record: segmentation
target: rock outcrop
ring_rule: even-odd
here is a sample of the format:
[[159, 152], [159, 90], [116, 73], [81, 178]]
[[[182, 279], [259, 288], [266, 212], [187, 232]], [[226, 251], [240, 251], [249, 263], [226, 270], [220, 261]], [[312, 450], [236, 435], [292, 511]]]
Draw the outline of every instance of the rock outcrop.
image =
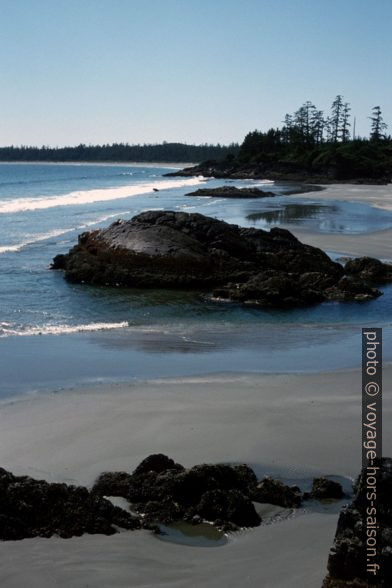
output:
[[272, 192], [268, 191], [264, 191], [256, 187], [238, 188], [234, 186], [223, 186], [215, 188], [203, 188], [187, 194], [185, 196], [193, 196], [212, 197], [210, 196], [225, 198], [233, 198], [240, 199], [273, 197], [276, 195]]
[[147, 457], [126, 479], [124, 472], [101, 474], [91, 492], [101, 495], [120, 495], [129, 501], [135, 511], [143, 515], [143, 521], [152, 525], [158, 523], [169, 523], [179, 520], [194, 522], [208, 521], [225, 530], [234, 530], [239, 527], [251, 527], [259, 525], [261, 520], [255, 509], [251, 499], [257, 485], [257, 479], [252, 469], [245, 465], [234, 466], [219, 464], [215, 465], [203, 464], [186, 469], [161, 453]]
[[[351, 505], [343, 508], [340, 514], [333, 546], [330, 553], [328, 563], [328, 575], [324, 581], [323, 588], [341, 588], [345, 587], [360, 588], [389, 588], [392, 584], [392, 458], [384, 458], [374, 460], [374, 466], [378, 469], [376, 475], [376, 487], [368, 485], [366, 470], [362, 470], [355, 487], [355, 496]], [[380, 568], [373, 568], [373, 564], [377, 564]]]
[[244, 228], [198, 214], [162, 211], [151, 211], [139, 214], [128, 221], [117, 221], [107, 228], [85, 233], [79, 236], [78, 244], [65, 255], [58, 255], [53, 259], [52, 269], [65, 269], [65, 277], [68, 281], [99, 285], [146, 288], [180, 288], [212, 290], [215, 297], [258, 306], [284, 307], [311, 304], [325, 300], [368, 300], [381, 294], [374, 286], [390, 273], [390, 267], [375, 260], [384, 270], [376, 272], [358, 273], [351, 262], [348, 276], [340, 264], [333, 261], [320, 249], [302, 243], [286, 229], [273, 228], [269, 231], [252, 228]]
[[60, 483], [49, 483], [43, 480], [36, 480], [27, 476], [15, 476], [0, 467], [0, 540], [16, 540], [35, 537], [48, 537], [55, 535], [65, 538], [81, 535], [85, 533], [95, 534], [99, 533], [109, 535], [114, 534], [118, 527], [131, 530], [140, 528], [141, 524], [138, 518], [115, 506], [110, 502], [99, 495], [90, 493], [86, 488], [72, 486]]

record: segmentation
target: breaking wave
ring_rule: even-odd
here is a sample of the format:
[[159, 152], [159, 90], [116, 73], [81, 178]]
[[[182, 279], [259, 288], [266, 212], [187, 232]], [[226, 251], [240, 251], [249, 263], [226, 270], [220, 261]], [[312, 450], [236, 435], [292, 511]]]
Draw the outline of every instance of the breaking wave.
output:
[[57, 335], [70, 334], [82, 332], [89, 332], [111, 330], [124, 328], [130, 326], [126, 320], [121, 322], [111, 323], [96, 323], [73, 325], [48, 325], [28, 327], [23, 329], [19, 328], [8, 328], [10, 327], [9, 323], [0, 323], [0, 337], [21, 336], [52, 335]]
[[163, 190], [196, 185], [204, 181], [204, 178], [200, 177], [183, 180], [164, 180], [160, 181], [120, 187], [71, 192], [67, 194], [47, 197], [23, 198], [18, 198], [0, 201], [0, 214], [13, 213], [37, 210], [42, 210], [59, 206], [79, 205], [129, 198], [127, 197], [136, 196], [153, 192], [155, 190]]

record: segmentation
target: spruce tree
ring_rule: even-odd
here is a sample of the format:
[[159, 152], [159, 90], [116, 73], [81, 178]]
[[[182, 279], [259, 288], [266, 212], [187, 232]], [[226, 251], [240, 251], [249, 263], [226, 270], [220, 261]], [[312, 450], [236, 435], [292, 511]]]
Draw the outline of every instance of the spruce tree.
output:
[[370, 139], [373, 141], [377, 141], [386, 137], [384, 133], [388, 126], [384, 123], [380, 106], [375, 106], [372, 110], [372, 116], [368, 117], [371, 121], [371, 128]]

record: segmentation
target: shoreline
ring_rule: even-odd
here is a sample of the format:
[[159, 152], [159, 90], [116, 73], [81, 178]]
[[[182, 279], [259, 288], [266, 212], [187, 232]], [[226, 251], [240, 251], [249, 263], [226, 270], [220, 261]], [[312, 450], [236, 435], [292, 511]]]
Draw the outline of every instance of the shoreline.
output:
[[[303, 228], [291, 228], [283, 225], [288, 228], [301, 240], [307, 244], [318, 247], [324, 250], [356, 256], [369, 256], [388, 260], [392, 260], [392, 229], [387, 229], [359, 234], [333, 234], [313, 232]], [[382, 185], [331, 184], [322, 186], [323, 190], [318, 193], [317, 199], [321, 201], [326, 200], [332, 200], [364, 203], [372, 207], [379, 208], [392, 212], [392, 184]], [[305, 192], [296, 195], [306, 199], [315, 198], [314, 194]]]
[[[159, 378], [54, 389], [7, 398], [0, 402], [0, 465], [16, 475], [27, 475], [52, 482], [64, 482], [90, 486], [101, 472], [119, 470], [130, 471], [149, 454], [163, 452], [186, 466], [205, 462], [247, 463], [260, 472], [295, 480], [321, 475], [336, 475], [354, 479], [361, 469], [361, 369], [357, 367], [313, 373], [218, 373], [207, 375]], [[99, 587], [142, 586], [162, 588], [169, 586], [214, 588], [263, 585], [278, 588], [319, 588], [326, 573], [327, 559], [335, 532], [338, 514], [329, 512], [307, 512], [302, 509], [291, 518], [230, 536], [226, 545], [212, 549], [185, 546], [161, 541], [146, 531], [122, 532], [111, 537], [86, 535], [70, 539], [29, 539], [1, 544], [3, 560], [0, 581], [5, 588], [16, 588], [27, 585], [37, 588], [50, 588], [54, 585], [81, 588], [89, 584]], [[370, 252], [369, 234], [359, 235], [307, 234], [318, 245], [326, 237], [329, 249], [359, 246]], [[376, 251], [392, 253], [392, 228], [386, 238], [377, 233]], [[392, 415], [392, 397], [384, 393], [384, 421], [390, 422]], [[384, 389], [388, 391], [392, 378], [392, 363], [384, 363]], [[392, 431], [384, 429], [384, 454], [392, 454]], [[327, 186], [318, 196], [310, 192], [303, 197], [322, 199], [330, 193]], [[40, 370], [55, 369], [41, 358]], [[62, 359], [64, 370], [70, 370], [69, 355]], [[347, 190], [339, 185], [342, 199], [347, 198]], [[32, 382], [32, 370], [27, 370], [28, 379]], [[150, 372], [155, 359], [151, 355]]]

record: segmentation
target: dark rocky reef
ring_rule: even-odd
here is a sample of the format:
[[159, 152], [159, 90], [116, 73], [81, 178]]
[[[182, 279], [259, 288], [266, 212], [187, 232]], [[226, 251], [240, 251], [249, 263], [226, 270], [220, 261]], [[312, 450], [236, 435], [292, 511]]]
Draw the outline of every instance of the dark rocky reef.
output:
[[143, 521], [148, 524], [163, 523], [167, 524], [179, 520], [183, 520], [196, 523], [206, 520], [225, 530], [234, 530], [240, 527], [251, 527], [259, 525], [261, 521], [251, 500], [257, 485], [257, 479], [252, 469], [245, 465], [234, 466], [219, 464], [215, 465], [203, 464], [186, 469], [161, 453], [147, 457], [130, 475], [123, 472], [104, 473], [98, 478], [91, 492], [100, 495], [118, 495], [124, 497], [132, 504], [135, 511], [143, 515]]
[[[152, 211], [140, 214], [127, 221], [117, 221], [105, 229], [84, 233], [79, 236], [78, 244], [65, 255], [55, 256], [51, 268], [65, 270], [65, 278], [71, 282], [124, 287], [198, 289], [213, 292], [214, 297], [264, 307], [287, 307], [311, 304], [325, 300], [368, 300], [381, 294], [374, 286], [391, 275], [391, 267], [376, 260], [349, 262], [347, 271], [338, 263], [334, 262], [320, 249], [302, 243], [286, 229], [273, 228], [269, 231], [252, 228], [244, 228], [199, 214], [161, 211]], [[370, 266], [377, 266], [377, 271], [365, 271]]]
[[99, 533], [109, 535], [113, 534], [117, 531], [116, 527], [127, 529], [138, 529], [141, 525], [139, 519], [117, 507], [99, 495], [90, 493], [86, 488], [72, 486], [60, 483], [51, 483], [41, 480], [36, 480], [26, 476], [15, 476], [0, 467], [0, 540], [16, 540], [35, 537], [48, 537], [55, 535], [65, 538], [81, 535], [85, 533], [95, 534]]
[[[87, 488], [33, 479], [27, 476], [15, 476], [0, 467], [0, 540], [14, 540], [28, 538], [58, 536], [65, 538], [90, 533], [114, 534], [120, 528], [129, 530], [146, 529], [159, 533], [159, 525], [183, 521], [196, 525], [208, 521], [224, 532], [236, 531], [240, 528], [258, 526], [262, 522], [254, 503], [267, 503], [291, 509], [299, 507], [305, 497], [297, 486], [289, 486], [268, 476], [259, 481], [254, 472], [247, 464], [202, 464], [187, 468], [163, 454], [153, 454], [144, 459], [132, 473], [122, 471], [101, 473], [90, 492]], [[116, 495], [125, 498], [135, 515], [114, 505], [108, 499]]]
[[197, 196], [208, 197], [215, 196], [213, 197], [233, 198], [240, 199], [273, 197], [275, 194], [269, 191], [264, 191], [256, 187], [238, 188], [234, 186], [222, 186], [215, 188], [203, 188], [186, 194], [186, 196]]
[[[368, 487], [366, 470], [362, 470], [355, 487], [355, 496], [351, 505], [343, 508], [340, 514], [333, 546], [330, 553], [328, 563], [328, 575], [324, 581], [323, 588], [341, 588], [345, 587], [360, 588], [370, 587], [387, 588], [392, 587], [392, 458], [383, 458], [374, 460], [373, 465], [378, 468], [376, 476], [377, 481], [376, 492], [376, 498], [366, 496], [373, 493], [373, 487]], [[373, 535], [370, 536], [371, 545], [367, 546], [366, 522], [368, 521], [368, 530], [375, 529], [377, 524], [376, 548], [373, 545]], [[376, 574], [372, 573], [372, 568], [366, 569], [367, 563], [375, 563], [380, 566]], [[374, 507], [370, 514], [366, 509]], [[376, 556], [372, 552], [376, 549]], [[373, 505], [369, 502], [373, 499]]]

